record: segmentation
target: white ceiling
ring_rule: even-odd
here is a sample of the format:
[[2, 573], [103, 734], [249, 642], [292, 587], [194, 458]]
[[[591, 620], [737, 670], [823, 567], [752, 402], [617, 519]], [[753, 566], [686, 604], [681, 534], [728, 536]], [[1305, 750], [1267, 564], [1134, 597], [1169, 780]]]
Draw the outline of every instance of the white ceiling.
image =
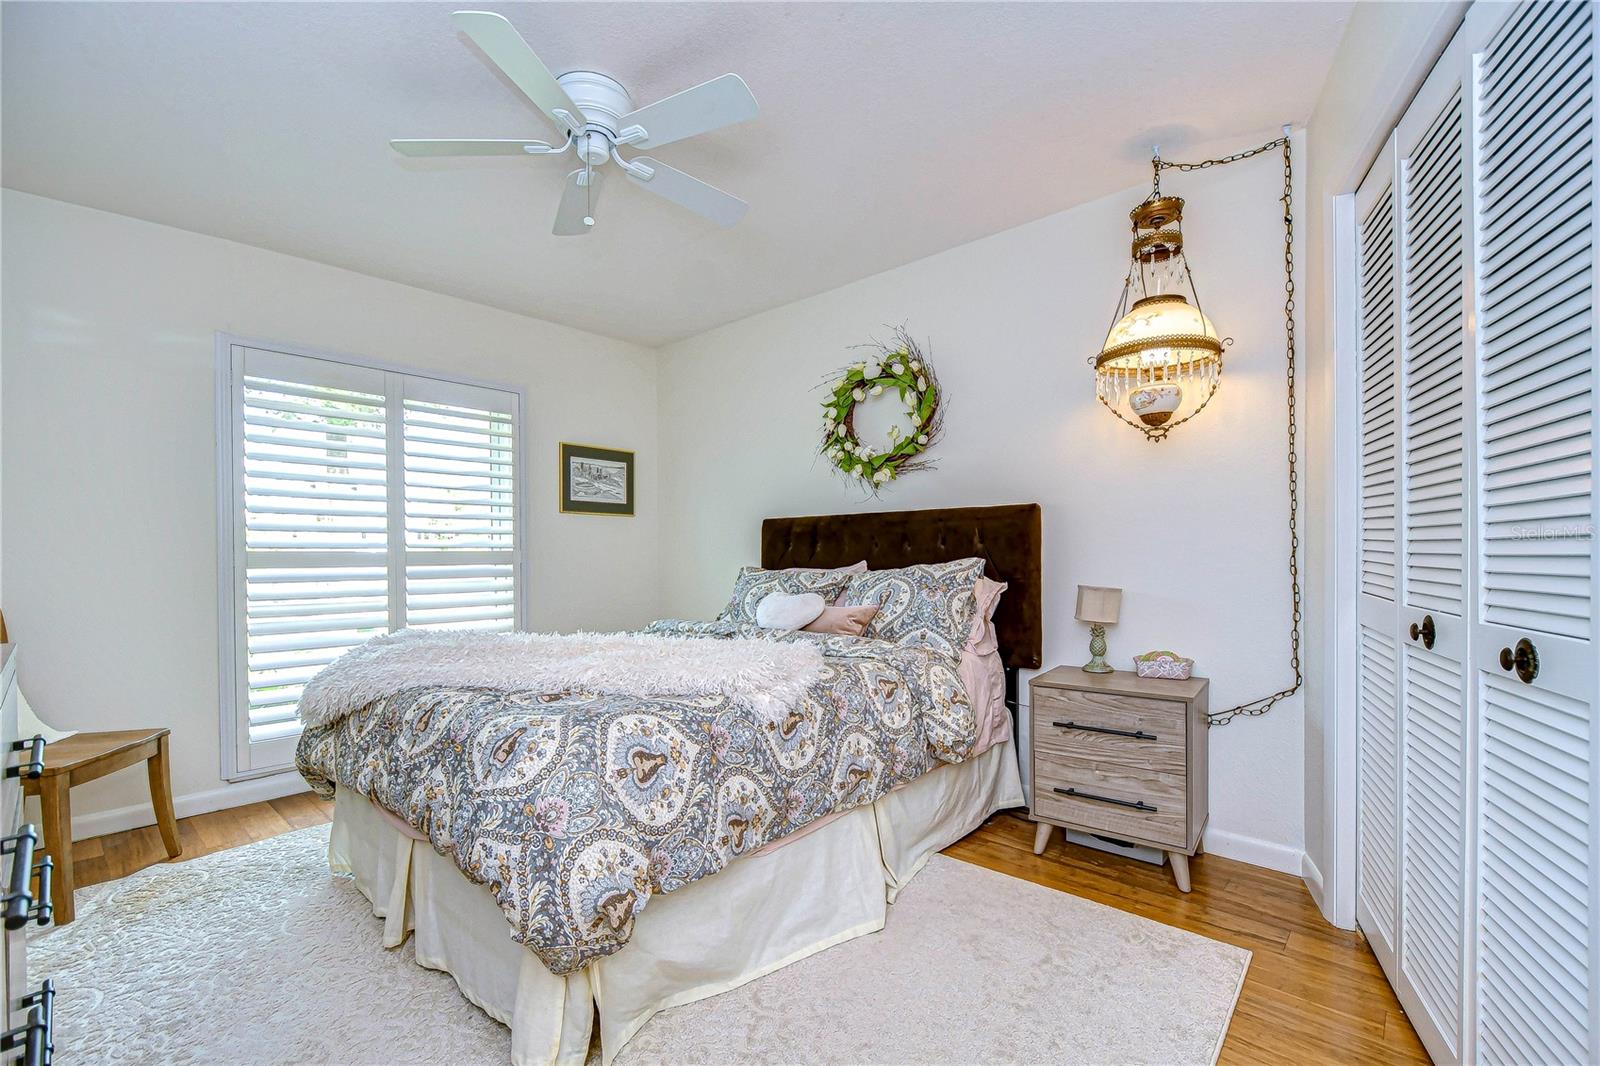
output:
[[622, 79], [640, 105], [730, 70], [743, 75], [763, 108], [757, 120], [659, 150], [660, 159], [748, 199], [752, 209], [740, 225], [724, 231], [619, 180], [606, 186], [595, 232], [583, 238], [553, 238], [548, 229], [572, 157], [404, 161], [386, 147], [389, 137], [552, 137], [551, 126], [452, 29], [449, 3], [58, 3], [6, 2], [0, 12], [3, 58], [3, 181], [6, 186], [264, 247], [651, 345], [678, 339], [1084, 202], [1147, 179], [1151, 140], [1171, 159], [1251, 144], [1308, 117], [1342, 33], [1349, 3], [575, 3], [497, 4], [554, 70], [595, 69]]

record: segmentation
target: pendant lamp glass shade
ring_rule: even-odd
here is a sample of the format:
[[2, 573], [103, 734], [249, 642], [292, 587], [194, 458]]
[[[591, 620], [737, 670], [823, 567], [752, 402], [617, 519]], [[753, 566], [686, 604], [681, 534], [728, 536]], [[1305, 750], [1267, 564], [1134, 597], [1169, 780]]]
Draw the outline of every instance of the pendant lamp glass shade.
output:
[[1129, 212], [1133, 226], [1132, 261], [1115, 318], [1098, 355], [1090, 360], [1095, 370], [1097, 398], [1118, 417], [1156, 441], [1199, 411], [1217, 391], [1225, 343], [1200, 307], [1184, 253], [1181, 226], [1183, 201], [1176, 197], [1152, 197]]

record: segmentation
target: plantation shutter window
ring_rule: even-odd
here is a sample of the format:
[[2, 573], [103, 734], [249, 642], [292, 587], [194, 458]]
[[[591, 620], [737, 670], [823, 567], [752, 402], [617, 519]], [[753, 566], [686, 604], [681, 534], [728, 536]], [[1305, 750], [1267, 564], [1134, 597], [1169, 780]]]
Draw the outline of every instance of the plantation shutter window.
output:
[[302, 687], [318, 670], [369, 638], [404, 627], [511, 630], [521, 621], [521, 569], [517, 556], [519, 396], [516, 392], [229, 341], [219, 346], [220, 484], [223, 770], [231, 780], [289, 768], [300, 731], [297, 708]]

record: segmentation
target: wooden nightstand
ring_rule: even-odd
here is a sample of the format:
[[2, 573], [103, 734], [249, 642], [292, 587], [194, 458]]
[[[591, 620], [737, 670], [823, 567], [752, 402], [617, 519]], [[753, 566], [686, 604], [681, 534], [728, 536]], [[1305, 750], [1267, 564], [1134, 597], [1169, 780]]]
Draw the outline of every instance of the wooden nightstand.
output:
[[1059, 667], [1031, 679], [1032, 815], [1037, 822], [1034, 852], [1041, 855], [1055, 826], [1158, 848], [1166, 852], [1179, 890], [1190, 891], [1188, 858], [1199, 851], [1207, 817], [1207, 735], [1208, 681], [1202, 677], [1183, 681], [1140, 679], [1132, 671], [1093, 675], [1075, 667]]

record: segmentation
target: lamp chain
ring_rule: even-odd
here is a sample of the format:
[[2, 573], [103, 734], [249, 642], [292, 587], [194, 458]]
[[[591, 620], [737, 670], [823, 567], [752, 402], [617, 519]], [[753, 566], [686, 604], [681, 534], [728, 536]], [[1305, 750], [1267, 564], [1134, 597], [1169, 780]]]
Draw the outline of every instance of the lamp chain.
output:
[[1292, 187], [1292, 163], [1289, 137], [1285, 136], [1253, 149], [1219, 158], [1190, 163], [1168, 162], [1155, 155], [1153, 159], [1153, 198], [1160, 196], [1160, 177], [1162, 170], [1196, 171], [1243, 160], [1282, 147], [1284, 187], [1282, 197], [1284, 229], [1285, 299], [1284, 304], [1287, 362], [1287, 454], [1289, 511], [1288, 524], [1290, 544], [1288, 566], [1292, 597], [1291, 662], [1294, 678], [1293, 685], [1268, 696], [1208, 715], [1208, 724], [1215, 726], [1226, 725], [1238, 716], [1260, 716], [1300, 690], [1303, 683], [1301, 660], [1302, 600], [1298, 566], [1300, 543], [1298, 528], [1299, 494], [1297, 443], [1295, 298], [1293, 242]]

